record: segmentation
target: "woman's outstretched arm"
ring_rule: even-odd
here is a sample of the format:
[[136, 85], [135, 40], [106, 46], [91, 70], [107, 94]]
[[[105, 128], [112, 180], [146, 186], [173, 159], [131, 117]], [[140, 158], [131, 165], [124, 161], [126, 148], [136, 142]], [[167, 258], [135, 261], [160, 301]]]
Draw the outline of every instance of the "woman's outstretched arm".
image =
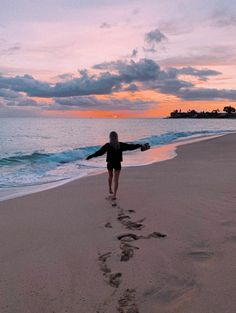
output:
[[150, 148], [150, 145], [148, 143], [144, 144], [135, 144], [121, 143], [121, 147], [122, 151], [130, 151], [135, 150], [141, 148], [142, 151], [144, 151]]
[[121, 143], [121, 150], [124, 151], [130, 151], [135, 150], [141, 148], [142, 145], [140, 144], [135, 144]]
[[101, 156], [107, 152], [107, 143], [104, 145], [98, 150], [94, 153], [88, 156], [87, 156], [86, 160], [88, 160], [94, 157], [96, 157]]

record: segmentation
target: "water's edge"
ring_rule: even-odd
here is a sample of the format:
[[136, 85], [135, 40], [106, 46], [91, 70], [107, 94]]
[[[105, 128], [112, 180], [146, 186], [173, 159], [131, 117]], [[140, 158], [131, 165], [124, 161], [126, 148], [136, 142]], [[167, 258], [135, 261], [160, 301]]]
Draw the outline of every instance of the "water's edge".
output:
[[[106, 169], [97, 168], [86, 174], [68, 179], [66, 179], [54, 182], [38, 185], [21, 187], [5, 188], [0, 188], [0, 202], [20, 197], [39, 192], [59, 187], [73, 181], [86, 177], [102, 174], [106, 172]], [[123, 168], [145, 166], [169, 160], [174, 158], [178, 155], [176, 151], [178, 146], [186, 145], [220, 137], [228, 135], [228, 133], [223, 133], [225, 134], [212, 135], [197, 137], [180, 141], [178, 141], [158, 147], [151, 148], [153, 150], [157, 150], [153, 152], [159, 153], [159, 158], [151, 162], [144, 164], [129, 166], [123, 166]], [[165, 149], [164, 153], [160, 153], [163, 148]]]

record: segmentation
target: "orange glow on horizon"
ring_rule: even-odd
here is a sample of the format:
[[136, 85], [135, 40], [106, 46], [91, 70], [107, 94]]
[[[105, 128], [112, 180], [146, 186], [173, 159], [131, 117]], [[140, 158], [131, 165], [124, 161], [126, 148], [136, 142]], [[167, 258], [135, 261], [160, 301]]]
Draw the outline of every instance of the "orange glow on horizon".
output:
[[92, 110], [94, 111], [88, 110], [82, 110], [84, 111], [74, 110], [59, 111], [55, 110], [48, 110], [47, 112], [47, 116], [65, 117], [80, 118], [125, 118], [132, 117], [132, 114], [128, 114], [130, 113], [124, 111], [120, 111], [119, 113], [111, 111], [99, 110]]
[[[223, 107], [227, 105], [236, 106], [232, 101], [225, 100], [217, 101], [184, 101], [180, 99], [173, 95], [163, 94], [150, 90], [132, 92], [121, 92], [113, 94], [112, 96], [108, 95], [100, 95], [95, 97], [99, 100], [105, 100], [120, 99], [118, 100], [127, 99], [133, 101], [137, 100], [151, 102], [150, 106], [147, 104], [147, 109], [143, 109], [143, 107], [139, 110], [97, 110], [75, 110], [77, 109], [69, 110], [47, 110], [44, 114], [48, 116], [80, 118], [140, 118], [146, 118], [165, 117], [169, 116], [170, 112], [176, 109], [184, 111], [188, 111], [190, 109], [194, 109], [197, 111], [211, 111], [214, 109], [218, 109], [223, 110]], [[50, 104], [51, 103], [50, 99], [45, 100], [40, 98], [40, 101], [44, 101]]]

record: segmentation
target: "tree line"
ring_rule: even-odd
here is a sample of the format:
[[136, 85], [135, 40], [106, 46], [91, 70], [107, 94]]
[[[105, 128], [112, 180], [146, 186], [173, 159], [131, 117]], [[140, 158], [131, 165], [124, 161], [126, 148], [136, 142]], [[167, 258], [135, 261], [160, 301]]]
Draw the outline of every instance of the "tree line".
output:
[[180, 108], [180, 110], [175, 110], [171, 112], [169, 118], [236, 118], [236, 110], [234, 107], [230, 106], [225, 106], [222, 113], [219, 109], [215, 109], [209, 112], [207, 111], [203, 111], [199, 112], [193, 109], [186, 112], [182, 112]]

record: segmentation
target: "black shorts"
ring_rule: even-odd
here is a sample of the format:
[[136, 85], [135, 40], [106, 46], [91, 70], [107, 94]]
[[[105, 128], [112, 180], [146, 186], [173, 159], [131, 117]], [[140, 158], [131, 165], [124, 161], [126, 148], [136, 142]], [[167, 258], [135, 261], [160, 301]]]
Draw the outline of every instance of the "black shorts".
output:
[[111, 163], [113, 162], [107, 162], [107, 169], [110, 170], [114, 170], [112, 169], [117, 170], [121, 170], [121, 162], [117, 162]]

